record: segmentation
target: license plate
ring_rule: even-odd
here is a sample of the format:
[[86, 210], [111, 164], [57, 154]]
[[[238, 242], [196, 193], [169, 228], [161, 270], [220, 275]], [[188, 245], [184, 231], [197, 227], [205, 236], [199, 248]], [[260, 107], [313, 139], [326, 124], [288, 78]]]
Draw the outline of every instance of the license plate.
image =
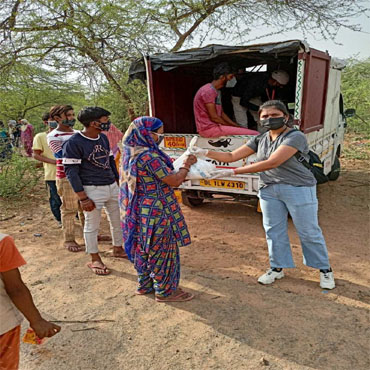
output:
[[245, 188], [245, 183], [240, 181], [232, 181], [215, 179], [212, 179], [208, 180], [200, 180], [200, 186], [211, 187], [226, 188], [231, 189], [235, 189], [244, 190]]
[[165, 137], [164, 140], [164, 146], [167, 148], [182, 148], [186, 149], [186, 138], [184, 137]]

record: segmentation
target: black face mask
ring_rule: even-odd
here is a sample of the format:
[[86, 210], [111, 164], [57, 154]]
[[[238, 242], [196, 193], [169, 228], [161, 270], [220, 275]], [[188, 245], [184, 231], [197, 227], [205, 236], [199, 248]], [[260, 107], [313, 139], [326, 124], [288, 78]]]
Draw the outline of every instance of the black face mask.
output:
[[48, 123], [49, 127], [54, 129], [57, 128], [58, 124], [58, 122], [56, 121], [48, 121]]
[[164, 137], [163, 133], [162, 135], [158, 134], [158, 141], [155, 143], [159, 146], [160, 145], [164, 138]]
[[264, 128], [268, 130], [276, 130], [284, 126], [286, 123], [285, 117], [277, 117], [275, 118], [270, 118], [263, 120], [260, 121], [261, 126]]
[[70, 120], [64, 120], [63, 119], [62, 124], [67, 126], [72, 127], [75, 125], [76, 120], [74, 119]]
[[111, 125], [111, 121], [109, 119], [108, 121], [103, 123], [102, 122], [98, 122], [100, 123], [100, 126], [98, 127], [96, 127], [102, 131], [109, 131]]

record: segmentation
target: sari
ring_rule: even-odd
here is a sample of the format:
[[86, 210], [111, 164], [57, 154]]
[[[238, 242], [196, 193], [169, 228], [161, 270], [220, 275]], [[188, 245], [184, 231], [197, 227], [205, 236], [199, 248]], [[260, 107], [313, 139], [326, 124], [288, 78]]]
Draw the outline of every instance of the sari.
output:
[[125, 250], [131, 262], [133, 262], [138, 275], [138, 293], [145, 294], [154, 290], [157, 296], [166, 297], [175, 291], [179, 283], [180, 273], [179, 247], [189, 245], [191, 241], [189, 232], [173, 189], [161, 180], [173, 172], [172, 160], [161, 150], [149, 133], [164, 125], [159, 119], [152, 117], [140, 117], [133, 121], [123, 137], [123, 149], [120, 176], [120, 192], [119, 201], [121, 213], [121, 223]]
[[32, 157], [33, 134], [33, 127], [26, 119], [22, 119], [21, 122], [22, 122], [21, 131], [21, 141], [22, 143], [27, 156]]

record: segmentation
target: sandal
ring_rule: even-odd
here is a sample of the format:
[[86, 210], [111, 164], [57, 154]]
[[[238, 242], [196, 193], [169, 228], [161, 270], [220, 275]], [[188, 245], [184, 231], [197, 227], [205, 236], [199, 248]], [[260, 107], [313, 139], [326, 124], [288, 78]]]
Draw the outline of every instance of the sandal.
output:
[[64, 246], [68, 251], [76, 253], [77, 252], [84, 251], [85, 249], [74, 241], [72, 242], [68, 242], [64, 243]]
[[170, 302], [184, 302], [192, 300], [194, 297], [194, 295], [190, 293], [186, 292], [179, 288], [175, 291], [175, 292], [170, 295], [166, 297], [162, 297], [156, 296], [155, 299], [158, 302], [163, 302], [161, 303]]
[[106, 241], [108, 242], [112, 241], [112, 238], [108, 235], [98, 235], [97, 239], [99, 243], [100, 242]]
[[[128, 259], [128, 257], [123, 248], [124, 247], [113, 247], [112, 256], [113, 257], [117, 258]], [[117, 250], [119, 251], [117, 254]]]
[[112, 272], [101, 262], [97, 261], [89, 263], [87, 265], [96, 275], [103, 276], [108, 275]]

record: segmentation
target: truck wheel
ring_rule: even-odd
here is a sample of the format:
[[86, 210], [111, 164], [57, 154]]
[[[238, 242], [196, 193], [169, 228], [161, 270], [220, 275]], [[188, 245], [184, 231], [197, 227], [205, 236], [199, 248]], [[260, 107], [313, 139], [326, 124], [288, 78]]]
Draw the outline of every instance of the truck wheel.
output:
[[338, 157], [336, 155], [335, 158], [331, 171], [327, 176], [328, 177], [330, 181], [334, 181], [338, 179], [340, 174], [340, 162]]
[[193, 197], [189, 196], [186, 192], [182, 192], [181, 195], [183, 204], [189, 207], [195, 207], [199, 206], [203, 203], [204, 199], [203, 198]]

